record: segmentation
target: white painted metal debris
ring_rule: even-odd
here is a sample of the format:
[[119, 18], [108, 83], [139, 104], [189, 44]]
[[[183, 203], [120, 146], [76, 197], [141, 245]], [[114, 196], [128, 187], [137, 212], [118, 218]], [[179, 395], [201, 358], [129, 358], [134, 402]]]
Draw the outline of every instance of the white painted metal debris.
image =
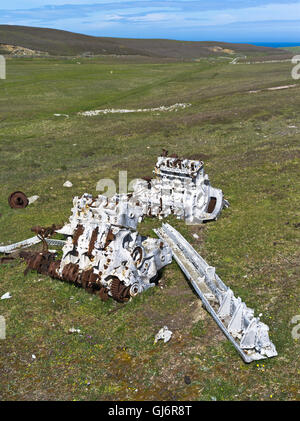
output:
[[77, 329], [73, 327], [71, 328], [70, 328], [68, 332], [71, 334], [74, 333], [79, 333], [82, 331], [79, 329]]
[[155, 343], [162, 339], [164, 342], [165, 343], [166, 343], [171, 339], [173, 332], [169, 330], [167, 326], [162, 327], [159, 331], [155, 336], [154, 344]]
[[41, 241], [38, 236], [33, 236], [35, 237], [32, 237], [23, 241], [8, 245], [0, 247], [0, 253], [11, 253], [19, 249], [31, 246], [40, 242]]
[[29, 205], [33, 203], [39, 199], [39, 196], [37, 195], [35, 195], [28, 198], [28, 203]]
[[232, 290], [225, 285], [217, 275], [214, 267], [208, 265], [205, 261], [184, 238], [181, 234], [168, 224], [163, 224], [160, 229], [154, 230], [158, 236], [168, 244], [172, 250], [173, 256], [199, 296], [208, 312], [209, 312], [225, 335], [232, 343], [247, 364], [254, 360], [259, 360], [264, 358], [276, 356], [277, 354], [274, 344], [270, 340], [268, 335], [269, 327], [261, 322], [259, 317], [254, 317], [254, 311], [246, 306], [240, 297], [236, 298]]
[[12, 297], [8, 291], [7, 293], [3, 294], [0, 299], [2, 300], [6, 299], [10, 299]]
[[71, 277], [74, 282], [81, 283], [83, 278], [82, 274], [91, 270], [93, 282], [95, 287], [105, 288], [105, 294], [121, 301], [125, 298], [132, 297], [154, 285], [159, 269], [172, 262], [172, 254], [170, 249], [163, 241], [141, 236], [136, 230], [138, 222], [142, 220], [142, 209], [137, 206], [132, 206], [127, 199], [127, 195], [117, 196], [110, 198], [100, 195], [95, 198], [88, 194], [84, 194], [83, 197], [74, 197], [72, 213], [68, 224], [57, 232], [67, 235], [67, 241], [63, 248], [63, 255], [59, 266], [56, 271], [56, 275], [62, 279]]
[[73, 186], [73, 184], [69, 181], [67, 180], [63, 185], [63, 187], [68, 187], [69, 188]]
[[[0, 253], [2, 253], [9, 254], [21, 249], [32, 246], [41, 242], [42, 240], [37, 236], [35, 236], [30, 238], [23, 241], [12, 244], [5, 246], [1, 246], [0, 249]], [[66, 241], [62, 240], [50, 239], [46, 238], [45, 241], [49, 244], [47, 245], [62, 246], [66, 243], [64, 242]]]
[[210, 185], [208, 174], [205, 174], [202, 161], [183, 159], [165, 156], [159, 156], [154, 170], [155, 178], [146, 180], [140, 179], [135, 182], [132, 197], [129, 199], [130, 203], [135, 204], [142, 207], [144, 215], [151, 216], [166, 217], [173, 214], [178, 218], [184, 219], [187, 224], [199, 224], [205, 221], [216, 220], [223, 208], [229, 205], [227, 201], [223, 198], [222, 190], [214, 188]]

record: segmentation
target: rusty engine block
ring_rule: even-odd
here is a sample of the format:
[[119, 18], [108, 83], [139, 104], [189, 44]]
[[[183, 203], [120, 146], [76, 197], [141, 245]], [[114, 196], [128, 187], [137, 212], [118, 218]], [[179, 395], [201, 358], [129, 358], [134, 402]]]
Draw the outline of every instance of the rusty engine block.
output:
[[[137, 180], [132, 194], [115, 195], [111, 198], [101, 195], [95, 198], [86, 192], [82, 197], [74, 197], [72, 212], [69, 222], [62, 228], [53, 226], [48, 228], [36, 227], [32, 229], [43, 243], [43, 251], [39, 253], [22, 252], [22, 256], [28, 261], [28, 269], [34, 269], [41, 273], [73, 283], [99, 295], [104, 301], [110, 297], [118, 301], [123, 302], [154, 285], [160, 269], [172, 262], [172, 253], [167, 243], [161, 240], [141, 236], [137, 231], [137, 226], [144, 216], [163, 217], [173, 214], [191, 224], [196, 224], [217, 218], [224, 206], [228, 205], [221, 190], [211, 187], [208, 176], [204, 172], [203, 161], [180, 159], [175, 156], [169, 156], [166, 150], [158, 159], [154, 170], [155, 178]], [[57, 260], [54, 254], [48, 251], [46, 238], [55, 232], [63, 234], [67, 237], [62, 250], [62, 260]]]
[[100, 195], [95, 198], [88, 194], [84, 194], [81, 198], [75, 197], [73, 201], [72, 214], [67, 225], [56, 231], [67, 236], [66, 242], [62, 249], [63, 255], [61, 260], [56, 260], [54, 254], [46, 250], [40, 253], [22, 253], [22, 257], [26, 259], [28, 264], [28, 269], [35, 269], [40, 273], [47, 274], [54, 278], [68, 281], [84, 288], [88, 291], [99, 295], [101, 299], [106, 300], [111, 297], [119, 302], [123, 302], [143, 291], [155, 285], [160, 269], [172, 261], [172, 253], [169, 247], [161, 240], [143, 237], [136, 230], [137, 224], [142, 218], [142, 210], [139, 206], [132, 207], [127, 200], [127, 195], [115, 196], [110, 199]]

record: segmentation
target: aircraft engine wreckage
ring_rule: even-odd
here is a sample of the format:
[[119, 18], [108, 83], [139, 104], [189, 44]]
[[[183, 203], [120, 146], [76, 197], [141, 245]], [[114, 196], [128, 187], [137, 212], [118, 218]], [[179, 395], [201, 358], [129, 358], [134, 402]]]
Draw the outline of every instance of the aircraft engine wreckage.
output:
[[[268, 335], [268, 326], [261, 322], [239, 297], [235, 297], [231, 289], [227, 287], [215, 273], [215, 268], [208, 265], [186, 240], [173, 228], [168, 224], [163, 224], [161, 229], [154, 230], [160, 239], [144, 237], [137, 232], [137, 226], [144, 216], [153, 216], [162, 218], [172, 214], [190, 224], [196, 224], [217, 218], [223, 208], [228, 206], [221, 190], [211, 187], [207, 176], [203, 171], [203, 162], [169, 157], [165, 150], [163, 156], [159, 157], [154, 171], [156, 179], [137, 180], [133, 194], [114, 195], [111, 199], [101, 195], [95, 198], [86, 193], [81, 197], [73, 199], [72, 214], [64, 228], [53, 225], [47, 228], [37, 226], [31, 229], [38, 235], [27, 240], [0, 248], [0, 253], [8, 254], [42, 241], [43, 245], [42, 252], [21, 251], [20, 256], [28, 262], [26, 272], [31, 269], [58, 279], [70, 282], [100, 296], [103, 301], [110, 297], [119, 302], [124, 302], [155, 285], [161, 269], [172, 261], [173, 256], [183, 272], [191, 283], [206, 308], [225, 335], [232, 343], [245, 362], [276, 356], [277, 352]], [[59, 261], [56, 257], [56, 253], [48, 250], [48, 245], [62, 246], [62, 257]], [[66, 241], [49, 238], [56, 232], [65, 235]]]
[[57, 232], [67, 235], [67, 239], [62, 249], [63, 255], [61, 260], [55, 260], [55, 256], [48, 252], [34, 254], [23, 252], [22, 256], [28, 263], [28, 269], [35, 269], [39, 272], [47, 274], [54, 278], [68, 281], [99, 295], [101, 299], [105, 300], [111, 297], [120, 302], [125, 302], [145, 290], [155, 285], [160, 269], [172, 261], [172, 252], [165, 242], [158, 239], [143, 237], [136, 230], [137, 224], [142, 218], [142, 209], [136, 206], [132, 207], [127, 200], [127, 196], [115, 196], [110, 199], [100, 195], [95, 198], [88, 194], [84, 194], [81, 198], [75, 197], [70, 222]]
[[259, 318], [254, 317], [254, 311], [246, 306], [240, 297], [236, 298], [231, 289], [227, 287], [217, 275], [214, 267], [208, 265], [205, 261], [184, 238], [181, 234], [168, 224], [163, 224], [161, 229], [154, 230], [157, 235], [171, 247], [174, 257], [181, 269], [193, 286], [208, 312], [209, 312], [225, 335], [232, 343], [243, 359], [248, 363], [254, 360], [258, 360], [278, 355], [274, 345], [270, 340], [268, 335], [269, 327], [261, 322]]
[[229, 203], [223, 198], [222, 190], [214, 188], [210, 185], [209, 177], [204, 171], [204, 165], [202, 161], [191, 160], [187, 159], [180, 159], [176, 156], [168, 157], [168, 152], [164, 150], [163, 156], [159, 156], [154, 170], [155, 178], [147, 178], [136, 181], [130, 202], [135, 203], [142, 207], [144, 215], [151, 216], [166, 217], [173, 213], [179, 219], [184, 219], [187, 224], [200, 224], [205, 221], [216, 220], [224, 207], [228, 207]]

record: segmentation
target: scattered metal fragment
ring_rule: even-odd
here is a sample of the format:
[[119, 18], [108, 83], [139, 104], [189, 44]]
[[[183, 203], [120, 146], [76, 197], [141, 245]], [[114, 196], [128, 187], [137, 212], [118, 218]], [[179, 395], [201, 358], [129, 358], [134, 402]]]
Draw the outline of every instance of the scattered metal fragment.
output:
[[[0, 253], [9, 254], [21, 249], [25, 248], [30, 247], [41, 242], [42, 241], [39, 236], [35, 236], [28, 239], [12, 244], [4, 246], [0, 246]], [[48, 245], [59, 246], [63, 246], [66, 242], [63, 240], [52, 239], [46, 238], [45, 240]]]
[[39, 196], [37, 195], [35, 195], [28, 198], [28, 203], [29, 205], [33, 203], [39, 199]]
[[73, 333], [79, 333], [82, 331], [79, 329], [77, 329], [73, 327], [69, 329], [68, 332], [68, 333], [72, 334]]
[[47, 227], [35, 226], [31, 228], [31, 231], [36, 233], [38, 235], [37, 236], [43, 244], [43, 251], [48, 251], [48, 243], [45, 239], [51, 236], [57, 231], [63, 227], [61, 226], [53, 224], [51, 225], [53, 226]]
[[12, 297], [8, 291], [7, 293], [3, 294], [0, 299], [2, 300], [6, 299], [10, 299]]
[[27, 207], [29, 203], [28, 199], [24, 193], [20, 191], [16, 191], [16, 192], [11, 193], [8, 199], [8, 202], [11, 208], [16, 209], [23, 208]]
[[169, 330], [167, 326], [162, 327], [159, 331], [155, 336], [154, 344], [155, 343], [162, 339], [164, 342], [165, 343], [166, 343], [171, 339], [173, 332]]
[[61, 228], [61, 225], [57, 225], [53, 224], [52, 226], [48, 227], [42, 227], [38, 226], [32, 227], [31, 231], [35, 232], [37, 235], [26, 240], [20, 242], [5, 246], [0, 246], [0, 253], [10, 254], [18, 250], [43, 242], [43, 250], [48, 251], [48, 245], [63, 246], [66, 241], [53, 239], [46, 238], [52, 236], [55, 232]]
[[69, 181], [67, 180], [63, 185], [63, 187], [68, 187], [69, 188], [73, 186], [73, 184]]
[[187, 224], [199, 224], [205, 221], [213, 220], [217, 219], [223, 208], [230, 205], [223, 197], [222, 190], [214, 188], [210, 185], [209, 179], [207, 174], [205, 174], [202, 161], [183, 159], [178, 158], [176, 155], [168, 156], [168, 151], [163, 150], [162, 156], [159, 156], [154, 170], [155, 178], [145, 178], [136, 181], [132, 195], [129, 199], [130, 203], [137, 204], [142, 207], [144, 215], [163, 218], [173, 214], [180, 219], [184, 219]]
[[11, 253], [19, 249], [29, 247], [40, 242], [41, 240], [36, 236], [34, 237], [32, 237], [23, 241], [8, 245], [0, 247], [0, 253]]
[[274, 344], [270, 340], [268, 335], [269, 327], [261, 322], [259, 318], [254, 317], [254, 311], [246, 306], [239, 297], [235, 297], [231, 289], [226, 286], [217, 275], [214, 267], [208, 265], [204, 260], [184, 238], [181, 234], [168, 224], [163, 224], [160, 229], [154, 230], [159, 237], [169, 245], [172, 250], [173, 256], [199, 296], [208, 312], [209, 312], [225, 335], [232, 343], [243, 359], [248, 363], [254, 360], [259, 360], [264, 358], [276, 356], [277, 354]]

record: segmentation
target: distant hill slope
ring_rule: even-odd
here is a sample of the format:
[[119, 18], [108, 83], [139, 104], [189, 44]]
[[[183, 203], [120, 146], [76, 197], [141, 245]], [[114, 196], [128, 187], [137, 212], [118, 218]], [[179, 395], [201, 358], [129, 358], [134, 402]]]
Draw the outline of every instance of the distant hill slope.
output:
[[179, 41], [163, 39], [131, 39], [119, 38], [97, 37], [80, 34], [54, 29], [6, 25], [0, 25], [0, 52], [5, 52], [5, 45], [12, 46], [22, 47], [29, 50], [48, 53], [52, 55], [80, 55], [90, 53], [94, 55], [98, 54], [129, 55], [138, 55], [154, 57], [163, 57], [179, 59], [189, 59], [205, 57], [216, 55], [216, 56], [240, 54], [249, 56], [258, 55], [265, 56], [280, 55], [289, 57], [289, 53], [284, 50], [245, 44], [238, 44], [212, 41], [206, 42]]
[[299, 53], [300, 53], [300, 44], [299, 46], [289, 47], [283, 47], [283, 49], [296, 54]]

